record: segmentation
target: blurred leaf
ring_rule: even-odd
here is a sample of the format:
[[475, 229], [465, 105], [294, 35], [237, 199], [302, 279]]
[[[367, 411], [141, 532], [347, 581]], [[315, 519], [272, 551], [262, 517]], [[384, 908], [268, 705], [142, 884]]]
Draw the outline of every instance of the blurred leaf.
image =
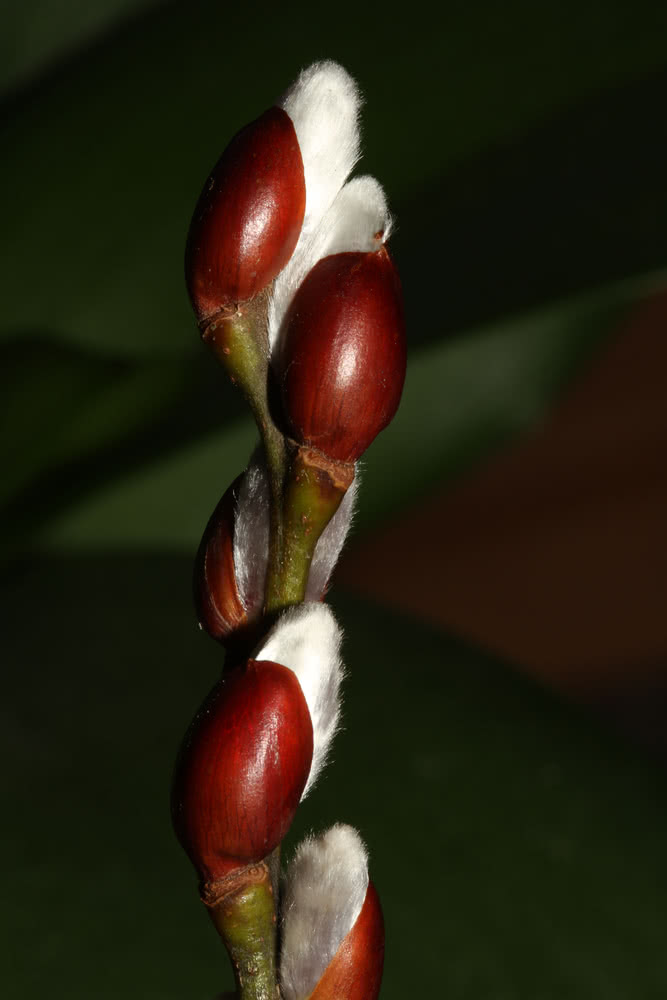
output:
[[490, 451], [537, 424], [566, 385], [592, 359], [605, 340], [616, 334], [629, 311], [647, 294], [665, 285], [666, 273], [619, 283], [486, 328], [470, 332], [466, 337], [432, 346], [414, 355], [397, 417], [372, 445], [363, 461], [363, 486], [359, 512], [359, 526], [373, 523], [444, 481], [453, 478]]
[[108, 358], [35, 337], [0, 345], [0, 394], [2, 414], [0, 437], [0, 462], [5, 472], [0, 491], [0, 542], [11, 550], [18, 547], [39, 530], [40, 525], [85, 497], [91, 489], [100, 491], [118, 479], [199, 437], [234, 417], [242, 408], [241, 398], [231, 390], [223, 373], [204, 350], [188, 361], [161, 360], [151, 361]]
[[[475, 333], [456, 341], [433, 346], [412, 356], [402, 404], [393, 423], [375, 442], [363, 463], [359, 521], [362, 526], [390, 513], [443, 479], [451, 477], [513, 434], [535, 424], [573, 372], [616, 327], [631, 305], [659, 280], [646, 278], [626, 283]], [[224, 489], [244, 467], [257, 436], [248, 420], [239, 422], [161, 460], [147, 464], [81, 501], [45, 525], [33, 543], [61, 549], [130, 546], [194, 550], [208, 517]]]
[[667, 265], [667, 119], [661, 111], [667, 104], [667, 73], [660, 72], [630, 85], [590, 98], [469, 159], [451, 167], [425, 192], [422, 185], [396, 205], [400, 228], [392, 245], [406, 290], [412, 340], [422, 342], [457, 333], [508, 314]]
[[[488, 209], [488, 172], [450, 172], [500, 142], [517, 146], [508, 163], [522, 156], [524, 129], [600, 89], [625, 86], [666, 65], [667, 7], [644, 0], [631, 5], [566, 1], [547, 9], [519, 0], [499, 8], [491, 2], [442, 5], [437, 16], [405, 18], [397, 46], [395, 20], [362, 5], [355, 8], [353, 32], [346, 17], [318, 17], [302, 2], [291, 8], [288, 31], [283, 7], [274, 4], [246, 5], [203, 1], [164, 6], [77, 61], [37, 89], [5, 105], [0, 173], [3, 189], [12, 193], [3, 215], [5, 291], [1, 334], [12, 337], [22, 330], [43, 329], [60, 338], [132, 357], [150, 352], [182, 354], [194, 349], [181, 269], [184, 237], [196, 196], [210, 166], [236, 129], [259, 112], [293, 77], [298, 66], [319, 55], [334, 55], [357, 74], [369, 99], [363, 169], [378, 173], [400, 211], [399, 250], [405, 267], [408, 300], [432, 306], [419, 328], [437, 337], [442, 325], [431, 300], [448, 284], [447, 257], [421, 271], [420, 264], [442, 254], [441, 238], [460, 193], [473, 211], [469, 233], [454, 211], [454, 230], [475, 245], [486, 240], [480, 208]], [[587, 261], [596, 282], [611, 277], [595, 258], [596, 251], [629, 232], [622, 265], [630, 271], [664, 265], [664, 257], [648, 260], [639, 214], [656, 198], [655, 233], [664, 230], [664, 188], [656, 195], [654, 171], [644, 176], [652, 157], [664, 157], [662, 138], [665, 80], [632, 91], [629, 107], [648, 107], [655, 128], [641, 130], [642, 151], [638, 161], [627, 156], [624, 185], [593, 191], [601, 214], [618, 225], [594, 230], [575, 287], [591, 285]], [[560, 186], [560, 170], [569, 169], [567, 120], [560, 118], [551, 154], [534, 161], [541, 173], [533, 182], [530, 215], [538, 218]], [[479, 316], [479, 301], [503, 269], [504, 254], [469, 259], [470, 247], [464, 260], [472, 293], [458, 303], [457, 322]], [[526, 231], [530, 256], [537, 261], [551, 240], [546, 227], [535, 247], [531, 230]], [[595, 176], [601, 166], [594, 146], [583, 151], [585, 176]], [[491, 186], [503, 210], [488, 213], [504, 230], [507, 220], [504, 190]], [[601, 106], [608, 117], [620, 100], [616, 89]], [[526, 276], [514, 279], [530, 303], [535, 301]], [[369, 37], [375, 52], [391, 54], [391, 59], [369, 59]], [[503, 231], [491, 232], [489, 246], [502, 246]], [[248, 39], [248, 44], [220, 46], [229, 38]], [[628, 144], [619, 133], [619, 149]]]
[[4, 4], [2, 11], [2, 31], [0, 35], [0, 95], [26, 84], [35, 76], [41, 75], [66, 56], [133, 15], [164, 0], [97, 0], [93, 5], [87, 0], [69, 0], [55, 4], [50, 0], [21, 0], [20, 3]]
[[[323, 779], [298, 813], [289, 844], [338, 820], [357, 825], [369, 846], [372, 874], [384, 907], [388, 939], [383, 1000], [419, 995], [524, 1000], [658, 1000], [667, 990], [665, 882], [667, 878], [665, 773], [575, 709], [563, 707], [511, 673], [491, 657], [355, 598], [336, 602], [346, 634], [345, 726]], [[6, 614], [1, 653], [6, 672], [1, 737], [7, 770], [2, 837], [6, 866], [0, 919], [10, 961], [5, 976], [8, 996], [43, 998], [45, 981], [52, 1000], [139, 998], [208, 1000], [231, 982], [227, 961], [197, 897], [196, 878], [170, 831], [168, 803], [171, 764], [188, 721], [220, 670], [220, 650], [196, 629], [189, 591], [191, 559], [141, 556], [34, 562], [8, 580], [1, 597]]]
[[162, 410], [172, 406], [189, 374], [182, 365], [166, 364], [148, 365], [105, 359], [36, 339], [5, 345], [0, 366], [0, 395], [3, 411], [0, 438], [0, 452], [5, 473], [0, 490], [0, 500], [5, 501], [33, 478], [64, 463], [101, 449], [155, 420]]
[[78, 548], [127, 546], [140, 549], [194, 550], [213, 509], [230, 482], [246, 467], [250, 454], [257, 442], [257, 433], [251, 420], [241, 420], [222, 431], [209, 435], [157, 462], [147, 462], [140, 468], [72, 506], [64, 513], [45, 523], [43, 529], [31, 541], [33, 547]]

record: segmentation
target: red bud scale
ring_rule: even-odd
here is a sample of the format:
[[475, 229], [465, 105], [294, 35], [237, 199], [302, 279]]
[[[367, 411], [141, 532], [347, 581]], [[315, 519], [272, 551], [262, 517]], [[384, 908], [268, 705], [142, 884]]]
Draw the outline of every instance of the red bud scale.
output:
[[314, 448], [337, 461], [347, 463], [355, 462], [396, 413], [405, 379], [406, 351], [402, 296], [397, 272], [386, 248], [377, 251], [340, 253], [321, 259], [309, 273], [296, 293], [288, 312], [278, 359], [278, 370], [284, 409], [289, 428], [296, 441]]
[[313, 752], [313, 732], [310, 714], [299, 683], [293, 671], [272, 661], [251, 661], [227, 673], [213, 689], [190, 725], [176, 764], [172, 792], [172, 819], [177, 836], [196, 869], [204, 887], [268, 856], [282, 840], [290, 826], [310, 772]]
[[288, 114], [280, 108], [273, 107], [240, 131], [232, 140], [216, 164], [199, 198], [188, 235], [185, 266], [188, 291], [201, 326], [221, 310], [250, 299], [269, 284], [291, 257], [299, 237], [304, 216], [306, 195], [303, 162], [294, 126]]
[[311, 995], [310, 1000], [377, 1000], [380, 990], [384, 957], [384, 924], [378, 895], [373, 883], [369, 882], [367, 893], [357, 920], [342, 942], [338, 950]]
[[233, 545], [235, 498], [243, 476], [239, 476], [226, 491], [210, 518], [201, 541], [195, 562], [193, 577], [193, 589], [196, 609], [200, 626], [213, 638], [224, 643], [232, 633], [246, 625], [248, 617], [237, 589]]

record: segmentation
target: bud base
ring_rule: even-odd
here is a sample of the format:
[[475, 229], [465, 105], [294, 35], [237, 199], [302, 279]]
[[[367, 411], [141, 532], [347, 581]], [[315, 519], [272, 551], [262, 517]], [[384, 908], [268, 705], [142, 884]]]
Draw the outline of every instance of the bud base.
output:
[[276, 922], [274, 893], [268, 866], [263, 862], [258, 865], [251, 866], [226, 878], [208, 883], [202, 887], [202, 900], [207, 907], [211, 919], [227, 949], [233, 966], [239, 1000], [275, 1000], [279, 995], [276, 977]]
[[266, 611], [270, 613], [304, 601], [310, 568], [316, 544], [325, 528], [337, 510], [354, 477], [355, 468], [353, 463], [341, 463], [312, 448], [289, 442], [293, 450], [285, 481], [283, 499], [283, 544], [281, 560], [269, 564]]

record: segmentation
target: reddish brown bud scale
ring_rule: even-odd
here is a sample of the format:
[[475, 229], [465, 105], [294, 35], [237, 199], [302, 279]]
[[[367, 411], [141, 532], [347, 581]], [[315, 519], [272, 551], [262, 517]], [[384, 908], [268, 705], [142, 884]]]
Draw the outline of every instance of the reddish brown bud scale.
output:
[[396, 269], [386, 249], [367, 253], [351, 252], [333, 255], [320, 260], [310, 272], [296, 293], [288, 313], [278, 361], [278, 369], [285, 414], [292, 434], [297, 441], [317, 449], [338, 462], [355, 462], [396, 413], [403, 387], [406, 367], [405, 329], [401, 289]]
[[239, 476], [228, 489], [216, 507], [206, 527], [196, 556], [193, 577], [193, 588], [196, 610], [200, 625], [211, 637], [223, 643], [233, 633], [247, 624], [248, 617], [237, 589], [234, 560], [233, 544], [236, 495], [243, 476]]
[[176, 764], [172, 793], [172, 820], [177, 837], [196, 869], [204, 887], [266, 857], [282, 840], [290, 826], [310, 771], [313, 749], [313, 730], [308, 707], [295, 674], [287, 667], [271, 662], [249, 660], [246, 664], [231, 671], [213, 688], [188, 730]]
[[384, 956], [384, 924], [378, 895], [373, 883], [369, 882], [366, 897], [356, 922], [346, 936], [311, 995], [310, 1000], [376, 1000], [380, 993]]
[[269, 284], [291, 257], [299, 237], [304, 216], [306, 195], [302, 157], [293, 123], [285, 111], [274, 106], [236, 134], [218, 161], [206, 183], [197, 203], [188, 235], [185, 266], [188, 291], [199, 322], [203, 324], [222, 309], [251, 298]]

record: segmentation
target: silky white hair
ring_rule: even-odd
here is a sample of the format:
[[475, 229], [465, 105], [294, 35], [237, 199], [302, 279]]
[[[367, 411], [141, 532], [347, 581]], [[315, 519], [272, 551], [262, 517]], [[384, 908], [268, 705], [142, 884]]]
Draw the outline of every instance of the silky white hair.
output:
[[306, 237], [300, 240], [292, 257], [275, 281], [269, 308], [269, 342], [272, 351], [279, 340], [283, 323], [293, 297], [306, 276], [319, 260], [332, 254], [354, 251], [369, 252], [379, 249], [391, 233], [392, 221], [383, 189], [377, 180], [370, 176], [361, 176], [350, 181], [341, 189], [315, 229]]
[[[263, 598], [267, 573], [270, 526], [270, 491], [268, 473], [261, 448], [256, 450], [251, 459], [238, 489], [236, 502], [233, 545], [233, 555], [237, 590], [243, 607], [249, 615], [258, 610]], [[358, 476], [355, 475], [337, 510], [323, 531], [316, 545], [309, 574], [306, 592], [306, 601], [319, 601], [324, 593], [343, 546], [352, 522], [358, 487]]]
[[305, 69], [280, 101], [280, 105], [292, 119], [299, 144], [304, 168], [306, 203], [304, 219], [298, 242], [291, 258], [274, 282], [268, 316], [268, 330], [270, 350], [274, 349], [279, 339], [282, 324], [294, 294], [312, 267], [324, 256], [345, 251], [370, 251], [378, 247], [377, 234], [388, 236], [391, 222], [383, 192], [378, 182], [369, 176], [345, 183], [360, 156], [359, 112], [362, 100], [356, 83], [343, 67], [331, 60], [316, 63]]
[[311, 994], [359, 916], [367, 894], [369, 880], [367, 851], [357, 831], [349, 825], [337, 824], [320, 836], [307, 838], [299, 847], [287, 870], [283, 894], [282, 949], [280, 964], [281, 985], [285, 1000], [304, 1000]]
[[233, 539], [233, 554], [237, 591], [246, 613], [252, 614], [263, 600], [268, 564], [268, 555], [270, 528], [270, 492], [268, 474], [263, 459], [261, 449], [257, 449], [252, 456], [239, 488], [236, 503]]
[[315, 63], [303, 70], [279, 103], [292, 120], [297, 137], [303, 162], [306, 192], [305, 213], [301, 236], [306, 238], [328, 209], [359, 158], [360, 138], [358, 118], [362, 101], [356, 82], [343, 67], [331, 60]]
[[290, 668], [297, 677], [309, 710], [313, 729], [313, 756], [311, 768], [302, 798], [306, 797], [325, 765], [333, 738], [338, 728], [340, 712], [340, 687], [344, 672], [340, 656], [341, 630], [327, 604], [316, 602], [298, 605], [283, 612], [253, 655], [255, 660], [270, 660]]
[[359, 471], [355, 469], [355, 477], [345, 494], [337, 510], [322, 532], [316, 544], [309, 573], [305, 597], [306, 601], [320, 601], [326, 591], [328, 583], [339, 557], [353, 521], [359, 483]]

